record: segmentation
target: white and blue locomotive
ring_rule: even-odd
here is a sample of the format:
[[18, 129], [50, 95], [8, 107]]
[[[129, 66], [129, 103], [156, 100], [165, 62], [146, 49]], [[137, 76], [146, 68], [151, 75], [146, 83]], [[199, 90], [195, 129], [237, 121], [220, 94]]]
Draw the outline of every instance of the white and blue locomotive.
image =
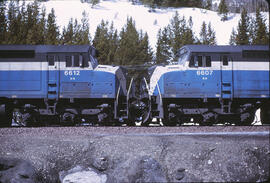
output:
[[169, 65], [156, 67], [150, 77], [149, 90], [149, 94], [151, 98], [150, 117], [149, 122], [153, 118], [163, 119], [164, 125], [174, 125], [192, 121], [207, 125], [218, 123], [234, 123], [238, 125], [249, 125], [253, 122], [256, 110], [261, 108], [261, 122], [269, 124], [270, 120], [269, 85], [269, 70], [270, 66], [269, 59], [269, 46], [258, 46], [220, 46], [198, 45], [186, 45], [179, 50], [179, 58], [177, 63]]
[[96, 51], [91, 45], [74, 45], [70, 46], [66, 45], [55, 46], [49, 45], [0, 45], [0, 126], [9, 126], [13, 117], [14, 111], [18, 115], [20, 119], [15, 119], [23, 126], [33, 125], [37, 122], [54, 120], [62, 122], [66, 124], [73, 124], [82, 120], [88, 120], [98, 122], [111, 122], [120, 118], [127, 118], [126, 93], [126, 80], [124, 74], [119, 66], [98, 65], [96, 58]]

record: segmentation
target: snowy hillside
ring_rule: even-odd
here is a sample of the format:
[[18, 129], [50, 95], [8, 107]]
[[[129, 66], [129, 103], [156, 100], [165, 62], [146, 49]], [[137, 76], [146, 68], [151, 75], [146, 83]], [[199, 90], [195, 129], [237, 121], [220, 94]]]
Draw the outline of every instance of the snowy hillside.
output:
[[[99, 4], [93, 8], [89, 4], [80, 2], [80, 0], [51, 0], [41, 4], [46, 7], [47, 13], [54, 7], [57, 18], [58, 25], [63, 26], [67, 25], [71, 17], [76, 18], [80, 20], [82, 16], [82, 12], [85, 10], [89, 15], [90, 33], [93, 39], [97, 25], [101, 22], [102, 19], [114, 22], [114, 25], [119, 32], [126, 22], [128, 16], [133, 18], [135, 20], [137, 29], [141, 29], [149, 34], [149, 40], [152, 47], [155, 51], [158, 30], [168, 25], [170, 20], [177, 10], [180, 16], [185, 16], [187, 21], [190, 15], [193, 20], [193, 30], [198, 37], [201, 29], [202, 22], [205, 21], [207, 25], [209, 21], [216, 32], [217, 44], [221, 45], [228, 44], [233, 26], [235, 30], [240, 19], [240, 14], [230, 14], [228, 20], [229, 21], [222, 22], [216, 11], [215, 12], [197, 8], [178, 8], [160, 9], [156, 9], [156, 12], [148, 12], [149, 8], [145, 7], [142, 5], [133, 5], [127, 0], [117, 0], [105, 1], [101, 0], [100, 4]], [[264, 13], [263, 16], [267, 21], [267, 25], [269, 21], [269, 17], [268, 13]]]

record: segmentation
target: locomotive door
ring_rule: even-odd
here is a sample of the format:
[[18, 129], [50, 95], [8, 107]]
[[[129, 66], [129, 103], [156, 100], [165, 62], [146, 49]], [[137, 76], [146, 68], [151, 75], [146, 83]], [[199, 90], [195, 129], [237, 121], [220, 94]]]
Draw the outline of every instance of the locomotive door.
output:
[[221, 59], [220, 65], [221, 63], [221, 95], [222, 99], [232, 99], [233, 97], [233, 61], [231, 57], [227, 55], [222, 55], [220, 61]]
[[48, 67], [48, 90], [47, 95], [48, 93], [48, 99], [56, 99], [58, 98], [59, 82], [59, 65], [60, 63], [59, 58], [60, 57], [55, 54], [49, 54], [47, 55]]

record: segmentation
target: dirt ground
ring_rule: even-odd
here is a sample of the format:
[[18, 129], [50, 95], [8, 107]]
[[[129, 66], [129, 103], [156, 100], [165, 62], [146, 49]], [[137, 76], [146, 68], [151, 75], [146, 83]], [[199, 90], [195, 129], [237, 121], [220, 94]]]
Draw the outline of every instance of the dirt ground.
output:
[[[59, 171], [68, 170], [78, 165], [86, 167], [93, 167], [100, 171], [108, 176], [107, 182], [133, 182], [135, 177], [142, 176], [140, 172], [135, 168], [140, 160], [146, 157], [157, 164], [159, 164], [153, 168], [153, 172], [159, 167], [160, 174], [164, 175], [164, 182], [250, 182], [265, 181], [269, 179], [270, 161], [269, 126], [243, 127], [175, 127], [171, 128], [159, 127], [144, 128], [140, 127], [68, 127], [22, 128], [4, 128], [0, 129], [0, 158], [16, 158], [29, 161], [35, 168], [37, 173], [37, 180], [41, 182], [55, 183], [59, 182]], [[96, 163], [100, 160], [106, 160], [105, 164]]]

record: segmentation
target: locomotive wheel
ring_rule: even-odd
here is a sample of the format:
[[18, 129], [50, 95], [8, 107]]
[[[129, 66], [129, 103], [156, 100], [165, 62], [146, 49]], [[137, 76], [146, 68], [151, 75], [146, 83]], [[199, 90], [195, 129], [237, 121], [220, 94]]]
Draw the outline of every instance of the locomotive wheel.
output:
[[254, 120], [255, 116], [255, 112], [244, 112], [246, 113], [242, 113], [240, 116], [240, 123], [238, 123], [238, 125], [243, 126], [251, 125]]
[[12, 122], [12, 114], [11, 109], [7, 108], [7, 106], [3, 104], [4, 105], [0, 105], [0, 110], [1, 108], [0, 115], [0, 127], [10, 127]]
[[263, 124], [268, 124], [269, 126], [270, 122], [270, 108], [268, 108], [265, 106], [263, 107], [262, 107], [260, 112], [261, 122]]

